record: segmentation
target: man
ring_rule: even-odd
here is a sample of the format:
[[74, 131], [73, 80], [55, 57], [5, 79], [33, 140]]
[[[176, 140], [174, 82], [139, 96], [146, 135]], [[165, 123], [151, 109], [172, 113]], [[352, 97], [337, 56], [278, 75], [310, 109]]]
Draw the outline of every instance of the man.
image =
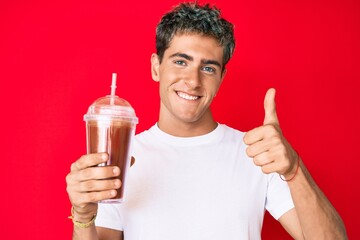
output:
[[[100, 200], [113, 197], [122, 184], [119, 180], [101, 180], [121, 175], [118, 167], [91, 167], [107, 160], [108, 156], [104, 153], [85, 155], [73, 164], [67, 178], [67, 189], [73, 208], [74, 231], [72, 239], [157, 239], [260, 239], [263, 217], [265, 208], [278, 220], [294, 239], [347, 239], [345, 228], [340, 217], [310, 176], [299, 156], [282, 135], [276, 113], [275, 102], [275, 89], [269, 89], [264, 100], [265, 115], [264, 125], [250, 131], [245, 134], [217, 122], [213, 118], [209, 107], [219, 88], [226, 72], [226, 64], [232, 56], [234, 48], [233, 25], [220, 17], [220, 11], [207, 5], [203, 6], [185, 2], [163, 16], [157, 28], [156, 39], [157, 54], [151, 55], [151, 69], [153, 80], [159, 82], [161, 102], [159, 120], [152, 128], [136, 136], [133, 154], [136, 161], [129, 174], [126, 201], [122, 204], [96, 204]], [[96, 227], [93, 223], [96, 216]]]

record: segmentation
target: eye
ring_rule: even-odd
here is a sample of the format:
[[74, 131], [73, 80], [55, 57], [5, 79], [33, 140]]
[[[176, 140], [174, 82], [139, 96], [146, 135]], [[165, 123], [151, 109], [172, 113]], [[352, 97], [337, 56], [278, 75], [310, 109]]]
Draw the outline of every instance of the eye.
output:
[[215, 73], [216, 72], [215, 68], [209, 67], [210, 66], [205, 66], [201, 68], [203, 69], [201, 70], [211, 73]]
[[174, 63], [178, 65], [185, 66], [186, 64], [184, 61], [180, 60], [175, 60]]

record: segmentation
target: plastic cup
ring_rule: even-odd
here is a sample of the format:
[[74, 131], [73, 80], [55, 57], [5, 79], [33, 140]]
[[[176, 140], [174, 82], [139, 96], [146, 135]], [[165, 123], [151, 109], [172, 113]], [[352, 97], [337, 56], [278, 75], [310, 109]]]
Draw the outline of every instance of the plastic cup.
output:
[[135, 132], [136, 124], [138, 123], [138, 119], [135, 114], [135, 111], [127, 101], [114, 95], [109, 95], [98, 99], [88, 108], [88, 112], [84, 116], [84, 121], [86, 121], [87, 149], [87, 154], [105, 152], [109, 154], [109, 160], [105, 163], [98, 166], [118, 166], [121, 172], [119, 178], [122, 183], [121, 187], [117, 191], [117, 195], [111, 199], [100, 201], [107, 203], [120, 203], [124, 201], [124, 196], [126, 184], [126, 179], [131, 160], [131, 143]]

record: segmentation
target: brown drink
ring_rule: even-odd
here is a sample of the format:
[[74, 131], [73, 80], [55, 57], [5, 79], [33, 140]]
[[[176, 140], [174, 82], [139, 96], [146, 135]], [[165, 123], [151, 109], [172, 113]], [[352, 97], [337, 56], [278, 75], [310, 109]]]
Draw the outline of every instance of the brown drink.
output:
[[117, 192], [116, 196], [110, 199], [102, 201], [100, 202], [113, 203], [118, 203], [123, 201], [125, 192], [127, 172], [130, 166], [131, 156], [131, 142], [135, 132], [135, 128], [138, 121], [134, 110], [126, 100], [122, 99], [115, 95], [116, 76], [113, 75], [112, 94], [98, 99], [89, 107], [87, 114], [83, 115], [86, 122], [87, 144], [87, 153], [98, 153], [105, 152], [109, 154], [109, 160], [105, 163], [98, 166], [118, 166], [120, 169], [120, 179], [122, 183], [120, 188]]
[[130, 164], [130, 151], [129, 147], [131, 143], [131, 139], [134, 134], [134, 128], [129, 124], [121, 122], [115, 122], [103, 123], [95, 121], [89, 121], [87, 125], [87, 131], [89, 136], [87, 139], [88, 143], [88, 153], [92, 153], [107, 152], [109, 155], [109, 159], [106, 164], [102, 164], [102, 166], [118, 166], [121, 170], [121, 174], [118, 178], [122, 181], [122, 187], [118, 190], [117, 195], [112, 199], [123, 199], [124, 195], [124, 188], [126, 180], [126, 176], [127, 170]]

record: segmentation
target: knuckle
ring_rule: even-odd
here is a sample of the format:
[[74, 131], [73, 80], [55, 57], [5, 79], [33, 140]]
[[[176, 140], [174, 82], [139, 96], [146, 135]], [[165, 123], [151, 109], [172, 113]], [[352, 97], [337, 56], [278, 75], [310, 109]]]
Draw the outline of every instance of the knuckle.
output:
[[67, 185], [69, 187], [73, 185], [74, 185], [75, 181], [76, 182], [74, 178], [75, 178], [74, 174], [70, 173], [65, 177], [66, 186]]
[[277, 128], [273, 125], [271, 124], [267, 124], [269, 125], [265, 125], [265, 129], [268, 135], [273, 136], [278, 134]]
[[72, 187], [68, 186], [67, 185], [66, 190], [68, 194], [69, 195], [70, 195], [72, 191], [71, 192], [71, 188]]
[[253, 161], [256, 166], [260, 166], [260, 164], [259, 157], [255, 157], [254, 156]]
[[252, 151], [251, 147], [247, 147], [246, 149], [246, 153], [249, 157], [253, 157]]
[[264, 174], [268, 174], [271, 173], [270, 169], [268, 169], [268, 168], [263, 166], [261, 169]]
[[96, 195], [97, 197], [97, 193], [95, 192], [89, 192], [91, 193], [87, 193], [85, 199], [85, 201], [89, 203], [92, 202], [96, 202], [97, 200]]
[[75, 199], [71, 201], [72, 206], [76, 207], [74, 206], [80, 206], [81, 205], [81, 201], [80, 203], [77, 199]]
[[92, 172], [91, 169], [85, 169], [79, 172], [79, 174], [81, 179], [90, 179], [92, 174], [90, 173]]
[[87, 181], [81, 184], [84, 186], [80, 187], [85, 191], [89, 191], [88, 192], [96, 190], [95, 182], [93, 181]]
[[71, 174], [70, 173], [66, 175], [65, 180], [68, 185], [71, 181]]
[[273, 129], [273, 125], [271, 124], [266, 124], [265, 126], [264, 124], [264, 128], [267, 132], [271, 132]]
[[70, 169], [71, 167], [71, 171], [72, 171], [76, 169], [76, 162], [74, 162], [72, 163]]
[[79, 161], [83, 161], [90, 155], [86, 154], [84, 155], [83, 155], [79, 158], [77, 162]]
[[92, 159], [92, 155], [94, 154], [84, 154], [86, 155], [82, 155], [76, 162], [74, 162], [76, 169], [80, 170], [86, 168], [88, 165], [90, 161], [91, 163]]
[[282, 141], [281, 137], [277, 134], [275, 135], [273, 135], [272, 140], [273, 141], [275, 145], [279, 145], [282, 146]]
[[72, 206], [77, 206], [81, 205], [81, 200], [79, 196], [74, 194], [74, 195], [69, 194], [69, 198]]
[[248, 131], [247, 134], [246, 132], [243, 138], [243, 140], [245, 144], [249, 144], [249, 139], [248, 141], [249, 135]]

